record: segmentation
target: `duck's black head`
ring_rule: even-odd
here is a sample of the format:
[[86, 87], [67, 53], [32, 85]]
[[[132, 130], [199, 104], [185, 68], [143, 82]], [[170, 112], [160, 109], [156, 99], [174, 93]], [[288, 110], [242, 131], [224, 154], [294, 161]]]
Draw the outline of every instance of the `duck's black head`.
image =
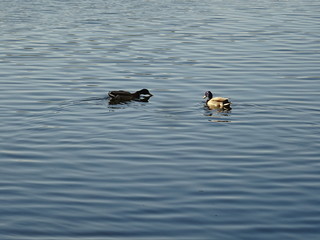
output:
[[213, 96], [212, 92], [210, 91], [206, 91], [204, 96], [202, 97], [204, 98], [208, 98], [209, 101]]
[[142, 89], [136, 92], [140, 94], [139, 95], [141, 94], [146, 95], [153, 96], [149, 91], [148, 89]]

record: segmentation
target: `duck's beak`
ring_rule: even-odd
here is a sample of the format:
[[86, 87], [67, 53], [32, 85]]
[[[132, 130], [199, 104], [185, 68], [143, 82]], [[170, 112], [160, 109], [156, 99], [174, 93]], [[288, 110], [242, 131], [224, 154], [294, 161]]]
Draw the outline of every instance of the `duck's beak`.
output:
[[208, 96], [203, 96], [203, 100], [204, 99]]

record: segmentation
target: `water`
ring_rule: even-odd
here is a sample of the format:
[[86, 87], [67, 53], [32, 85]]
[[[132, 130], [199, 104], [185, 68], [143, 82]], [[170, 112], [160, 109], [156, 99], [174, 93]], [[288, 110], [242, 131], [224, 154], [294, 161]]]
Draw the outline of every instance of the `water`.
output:
[[[320, 97], [319, 2], [311, 0], [273, 1], [245, 1], [225, 0], [185, 1], [179, 0], [147, 1], [79, 0], [59, 1], [37, 0], [33, 1], [3, 0], [0, 4], [0, 79], [1, 83], [0, 128], [0, 239], [34, 239], [161, 239], [234, 240], [267, 239], [319, 239], [320, 232], [319, 107]], [[106, 91], [122, 89], [134, 91], [147, 87], [154, 95], [148, 103], [134, 102], [109, 106]], [[203, 107], [202, 94], [208, 89], [219, 95], [232, 98], [233, 108], [230, 112], [210, 111]]]

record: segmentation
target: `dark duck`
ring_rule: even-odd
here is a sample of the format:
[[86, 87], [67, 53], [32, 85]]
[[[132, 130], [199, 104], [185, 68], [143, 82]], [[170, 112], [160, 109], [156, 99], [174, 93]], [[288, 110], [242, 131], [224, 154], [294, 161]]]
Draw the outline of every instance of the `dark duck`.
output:
[[117, 103], [129, 101], [137, 101], [146, 102], [150, 99], [149, 98], [153, 96], [149, 91], [148, 89], [141, 89], [141, 90], [131, 93], [127, 91], [120, 90], [116, 91], [110, 91], [108, 94], [109, 98], [111, 103]]

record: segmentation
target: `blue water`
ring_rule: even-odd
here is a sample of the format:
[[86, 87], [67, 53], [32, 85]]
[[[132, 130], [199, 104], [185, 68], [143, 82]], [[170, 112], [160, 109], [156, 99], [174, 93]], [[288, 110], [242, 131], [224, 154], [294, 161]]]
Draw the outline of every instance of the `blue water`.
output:
[[[0, 240], [102, 239], [123, 240], [147, 239], [238, 240], [304, 239], [315, 240], [320, 238], [320, 160], [319, 156], [320, 78], [320, 2], [315, 0], [270, 1], [212, 0], [197, 1], [167, 0], [158, 1], [152, 0], [76, 0], [61, 1], [37, 0], [32, 1], [2, 0], [0, 4], [0, 134]], [[147, 102], [130, 102], [111, 106], [106, 97], [108, 91], [121, 89], [135, 91], [147, 87], [154, 96]], [[229, 97], [233, 103], [231, 111], [207, 110], [201, 97], [207, 89], [219, 96]]]

